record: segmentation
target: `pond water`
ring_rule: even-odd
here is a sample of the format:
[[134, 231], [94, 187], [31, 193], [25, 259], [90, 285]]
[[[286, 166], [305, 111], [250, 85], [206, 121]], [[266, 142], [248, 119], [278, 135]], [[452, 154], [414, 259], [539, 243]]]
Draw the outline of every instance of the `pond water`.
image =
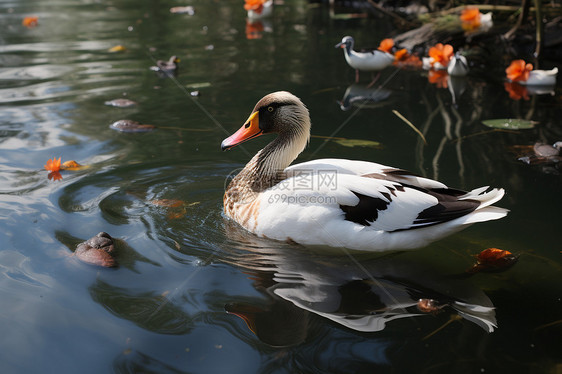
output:
[[[190, 0], [196, 14], [172, 14], [169, 8], [182, 4], [172, 1], [5, 1], [0, 2], [0, 331], [0, 370], [4, 373], [22, 372], [289, 373], [456, 372], [557, 372], [561, 370], [560, 341], [562, 308], [560, 218], [562, 178], [557, 164], [528, 165], [518, 160], [509, 147], [562, 140], [562, 97], [559, 85], [553, 95], [530, 95], [529, 100], [512, 100], [503, 85], [504, 59], [484, 74], [472, 74], [459, 84], [454, 101], [449, 89], [429, 83], [426, 72], [387, 68], [370, 88], [371, 74], [361, 74], [359, 85], [336, 45], [344, 35], [354, 35], [358, 44], [374, 45], [392, 32], [392, 24], [383, 18], [334, 20], [326, 6], [288, 0], [276, 5], [274, 16], [262, 25], [248, 25], [241, 1]], [[403, 168], [465, 190], [487, 185], [506, 188], [507, 194], [498, 205], [512, 210], [505, 219], [479, 224], [419, 250], [372, 254], [325, 248], [307, 248], [253, 237], [221, 215], [225, 181], [270, 139], [259, 139], [227, 152], [220, 152], [220, 141], [240, 127], [257, 101], [266, 93], [287, 89], [301, 98], [311, 111], [314, 138], [299, 160], [329, 157], [367, 160]], [[104, 230], [116, 239], [117, 269], [87, 265], [72, 255], [78, 244]], [[479, 252], [493, 246], [519, 255], [518, 264], [503, 272], [466, 275]], [[539, 122], [533, 129], [494, 132], [480, 121], [495, 118], [525, 118]], [[53, 156], [88, 166], [50, 179], [43, 165]], [[159, 76], [148, 67], [175, 54], [182, 60], [175, 80]], [[108, 125], [125, 118], [156, 126], [154, 132], [118, 133]], [[434, 313], [421, 313], [416, 307], [417, 299], [435, 299], [448, 306]], [[367, 140], [380, 143], [380, 147], [348, 146], [320, 136]], [[428, 145], [391, 111], [396, 110], [424, 132]], [[120, 97], [138, 103], [126, 109], [103, 104]], [[38, 16], [38, 25], [30, 29], [22, 26], [24, 16]], [[365, 93], [373, 99], [361, 107], [351, 98]], [[124, 45], [125, 51], [108, 52], [115, 45]]]

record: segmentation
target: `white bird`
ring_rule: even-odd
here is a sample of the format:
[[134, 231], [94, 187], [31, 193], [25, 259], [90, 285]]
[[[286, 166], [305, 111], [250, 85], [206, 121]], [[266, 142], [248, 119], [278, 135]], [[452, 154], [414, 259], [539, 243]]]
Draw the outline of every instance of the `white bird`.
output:
[[467, 61], [466, 57], [462, 55], [457, 51], [449, 63], [447, 67], [447, 71], [450, 76], [457, 76], [459, 77], [467, 75], [469, 70]]
[[253, 157], [244, 168], [230, 183], [224, 195], [224, 213], [247, 230], [261, 237], [310, 245], [323, 245], [371, 251], [378, 251], [421, 247], [474, 223], [502, 218], [509, 211], [491, 205], [503, 197], [504, 189], [493, 189], [486, 193], [487, 186], [467, 192], [449, 188], [440, 182], [417, 176], [403, 170], [370, 162], [339, 159], [322, 159], [289, 166], [305, 148], [309, 140], [311, 123], [308, 111], [300, 99], [288, 92], [280, 91], [265, 96], [257, 103], [245, 124], [235, 133], [223, 141], [220, 147], [225, 151], [247, 140], [269, 133], [277, 133], [277, 137]]
[[558, 71], [556, 67], [550, 70], [532, 70], [529, 72], [529, 76], [527, 80], [518, 81], [516, 82], [522, 85], [533, 86], [552, 86], [556, 84], [556, 78]]
[[340, 43], [339, 43], [334, 47], [344, 49], [344, 56], [349, 66], [359, 71], [379, 71], [391, 65], [395, 58], [392, 54], [378, 50], [368, 50], [359, 52], [353, 51], [354, 43], [354, 39], [350, 36], [345, 36]]

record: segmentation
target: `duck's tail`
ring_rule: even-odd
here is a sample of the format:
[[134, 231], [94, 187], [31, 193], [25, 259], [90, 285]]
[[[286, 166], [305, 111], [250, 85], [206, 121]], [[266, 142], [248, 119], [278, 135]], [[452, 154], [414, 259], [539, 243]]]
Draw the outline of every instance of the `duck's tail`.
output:
[[459, 197], [458, 200], [463, 200], [467, 199], [479, 201], [480, 204], [473, 213], [466, 216], [467, 219], [466, 224], [471, 224], [473, 223], [499, 219], [505, 217], [510, 210], [493, 206], [491, 205], [501, 200], [506, 191], [502, 188], [495, 188], [488, 192], [484, 192], [488, 189], [488, 185], [471, 191], [464, 195]]

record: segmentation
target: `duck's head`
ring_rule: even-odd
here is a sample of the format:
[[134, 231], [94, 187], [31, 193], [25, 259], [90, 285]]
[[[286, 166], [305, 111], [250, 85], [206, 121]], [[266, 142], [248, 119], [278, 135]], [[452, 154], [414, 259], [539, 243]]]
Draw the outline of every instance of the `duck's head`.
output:
[[353, 37], [349, 36], [344, 36], [346, 37], [343, 37], [341, 42], [336, 45], [335, 48], [340, 48], [345, 49], [348, 51], [349, 51], [353, 48], [354, 44], [354, 40]]
[[284, 145], [290, 143], [300, 149], [298, 152], [302, 151], [306, 145], [310, 136], [310, 120], [308, 110], [298, 97], [286, 91], [279, 91], [267, 95], [258, 101], [249, 117], [243, 126], [235, 133], [221, 142], [221, 150], [227, 150], [246, 141], [268, 133], [278, 133], [278, 142]]
[[180, 60], [177, 56], [173, 55], [175, 56], [171, 56], [169, 60], [169, 63], [174, 64], [179, 63], [180, 61]]

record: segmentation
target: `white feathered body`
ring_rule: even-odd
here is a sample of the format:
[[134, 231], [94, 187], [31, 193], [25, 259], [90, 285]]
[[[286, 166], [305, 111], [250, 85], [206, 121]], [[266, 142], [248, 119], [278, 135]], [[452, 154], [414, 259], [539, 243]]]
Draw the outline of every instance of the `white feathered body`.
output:
[[352, 49], [348, 51], [346, 48], [345, 53], [345, 58], [347, 62], [352, 68], [363, 71], [378, 71], [383, 69], [389, 66], [393, 63], [394, 59], [393, 55], [389, 53], [377, 50], [362, 52], [357, 52]]
[[[480, 205], [472, 212], [450, 220], [435, 221], [420, 219], [420, 213], [439, 204], [439, 200], [425, 189], [447, 190], [446, 186], [440, 182], [408, 174], [401, 170], [370, 162], [335, 159], [322, 159], [290, 166], [285, 170], [286, 178], [274, 186], [259, 193], [254, 200], [240, 203], [232, 210], [234, 219], [250, 231], [262, 237], [308, 245], [324, 245], [362, 250], [381, 251], [400, 248], [404, 249], [421, 247], [477, 222], [503, 218], [508, 210], [490, 206], [504, 195], [503, 189], [494, 189], [484, 194], [486, 187], [474, 190], [455, 199], [479, 201]], [[377, 212], [369, 212], [366, 219], [360, 223], [346, 219], [345, 207], [356, 207], [360, 202], [360, 196], [378, 205]]]

